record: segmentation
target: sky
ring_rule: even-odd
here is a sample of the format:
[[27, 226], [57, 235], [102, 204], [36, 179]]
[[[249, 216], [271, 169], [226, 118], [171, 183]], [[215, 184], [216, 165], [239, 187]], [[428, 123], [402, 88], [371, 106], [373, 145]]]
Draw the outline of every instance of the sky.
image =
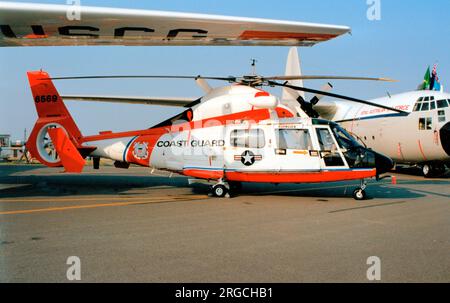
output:
[[[319, 0], [315, 1], [291, 0], [282, 1], [238, 0], [219, 1], [215, 0], [137, 0], [129, 1], [121, 0], [109, 1], [81, 0], [82, 5], [200, 13], [346, 25], [352, 27], [352, 33], [312, 47], [299, 49], [304, 75], [326, 75], [390, 77], [400, 81], [394, 83], [339, 81], [333, 82], [334, 92], [364, 99], [368, 99], [413, 90], [421, 83], [427, 66], [438, 64], [438, 74], [445, 89], [450, 84], [450, 17], [450, 0], [425, 1], [393, 0], [381, 0], [381, 20], [370, 21], [367, 17], [368, 3], [376, 0]], [[11, 134], [14, 141], [23, 139], [25, 129], [30, 132], [37, 118], [25, 71], [43, 69], [55, 76], [102, 74], [141, 74], [238, 76], [251, 73], [250, 61], [257, 58], [257, 73], [263, 75], [283, 75], [289, 47], [153, 47], [96, 47], [0, 47], [0, 134]], [[121, 131], [147, 128], [177, 113], [180, 109], [157, 106], [117, 104], [66, 101], [67, 106], [84, 135], [94, 134], [103, 130]], [[135, 80], [92, 80], [57, 82], [56, 87], [61, 94], [77, 94], [200, 97], [203, 91], [191, 80]], [[24, 2], [65, 4], [67, 0], [29, 0]], [[307, 87], [318, 88], [324, 85], [322, 81], [304, 82]], [[222, 86], [221, 82], [212, 82], [212, 86]], [[273, 89], [273, 93], [281, 95], [280, 89]]]

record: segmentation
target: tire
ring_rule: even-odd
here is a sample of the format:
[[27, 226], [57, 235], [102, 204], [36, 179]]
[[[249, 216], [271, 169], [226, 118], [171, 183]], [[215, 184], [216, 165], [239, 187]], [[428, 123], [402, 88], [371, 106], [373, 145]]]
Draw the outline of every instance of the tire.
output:
[[360, 188], [356, 188], [353, 192], [353, 195], [352, 195], [355, 200], [360, 201], [365, 200], [367, 197], [365, 190], [364, 190]]
[[422, 172], [425, 178], [430, 178], [434, 176], [435, 169], [434, 171], [433, 167], [429, 164], [424, 164], [422, 167]]
[[221, 198], [225, 197], [228, 192], [228, 190], [224, 185], [220, 184], [219, 184], [212, 187], [212, 192], [215, 197], [219, 197]]

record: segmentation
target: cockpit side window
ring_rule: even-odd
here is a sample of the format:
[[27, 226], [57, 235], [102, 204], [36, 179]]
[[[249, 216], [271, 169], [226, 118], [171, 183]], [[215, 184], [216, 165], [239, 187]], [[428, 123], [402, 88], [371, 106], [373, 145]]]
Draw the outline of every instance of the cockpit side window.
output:
[[448, 105], [447, 100], [443, 99], [442, 100], [438, 100], [437, 103], [437, 108], [443, 108], [448, 107]]

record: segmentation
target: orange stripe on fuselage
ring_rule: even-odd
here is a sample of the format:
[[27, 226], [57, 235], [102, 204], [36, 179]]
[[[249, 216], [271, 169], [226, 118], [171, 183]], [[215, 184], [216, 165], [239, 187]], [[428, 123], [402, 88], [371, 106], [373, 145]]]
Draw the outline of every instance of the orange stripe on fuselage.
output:
[[307, 33], [280, 32], [266, 31], [244, 31], [239, 38], [243, 40], [250, 40], [254, 39], [259, 40], [270, 40], [283, 39], [290, 40], [292, 39], [301, 41], [306, 40], [323, 41], [331, 39], [337, 37], [337, 35], [331, 34]]
[[[195, 129], [223, 125], [230, 121], [241, 120], [249, 120], [257, 122], [271, 118], [268, 109], [258, 109], [256, 110], [245, 111], [226, 115], [213, 117], [201, 120], [183, 123], [176, 125], [176, 131], [190, 130]], [[166, 126], [164, 127], [154, 128], [142, 130], [129, 131], [125, 132], [102, 134], [83, 137], [80, 142], [87, 142], [120, 138], [129, 137], [149, 135], [160, 135], [171, 132], [171, 126]]]
[[280, 172], [274, 173], [260, 172], [232, 172], [234, 171], [225, 172], [226, 179], [230, 181], [248, 182], [271, 183], [311, 183], [330, 182], [337, 181], [354, 180], [368, 178], [376, 176], [376, 168], [371, 170], [354, 170], [332, 171], [306, 172]]
[[223, 170], [212, 171], [212, 170], [192, 169], [186, 169], [182, 171], [183, 175], [202, 179], [214, 179], [214, 180], [223, 178], [224, 174]]

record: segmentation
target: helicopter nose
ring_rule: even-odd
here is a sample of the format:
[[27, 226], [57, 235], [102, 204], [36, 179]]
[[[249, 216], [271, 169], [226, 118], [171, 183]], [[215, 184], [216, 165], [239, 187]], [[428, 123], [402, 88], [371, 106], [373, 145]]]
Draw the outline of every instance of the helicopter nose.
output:
[[388, 172], [394, 167], [394, 163], [392, 159], [382, 154], [374, 152], [375, 154], [375, 163], [377, 175], [380, 175], [384, 173]]
[[445, 152], [450, 156], [450, 122], [449, 122], [443, 126], [440, 131], [440, 138], [442, 146]]

